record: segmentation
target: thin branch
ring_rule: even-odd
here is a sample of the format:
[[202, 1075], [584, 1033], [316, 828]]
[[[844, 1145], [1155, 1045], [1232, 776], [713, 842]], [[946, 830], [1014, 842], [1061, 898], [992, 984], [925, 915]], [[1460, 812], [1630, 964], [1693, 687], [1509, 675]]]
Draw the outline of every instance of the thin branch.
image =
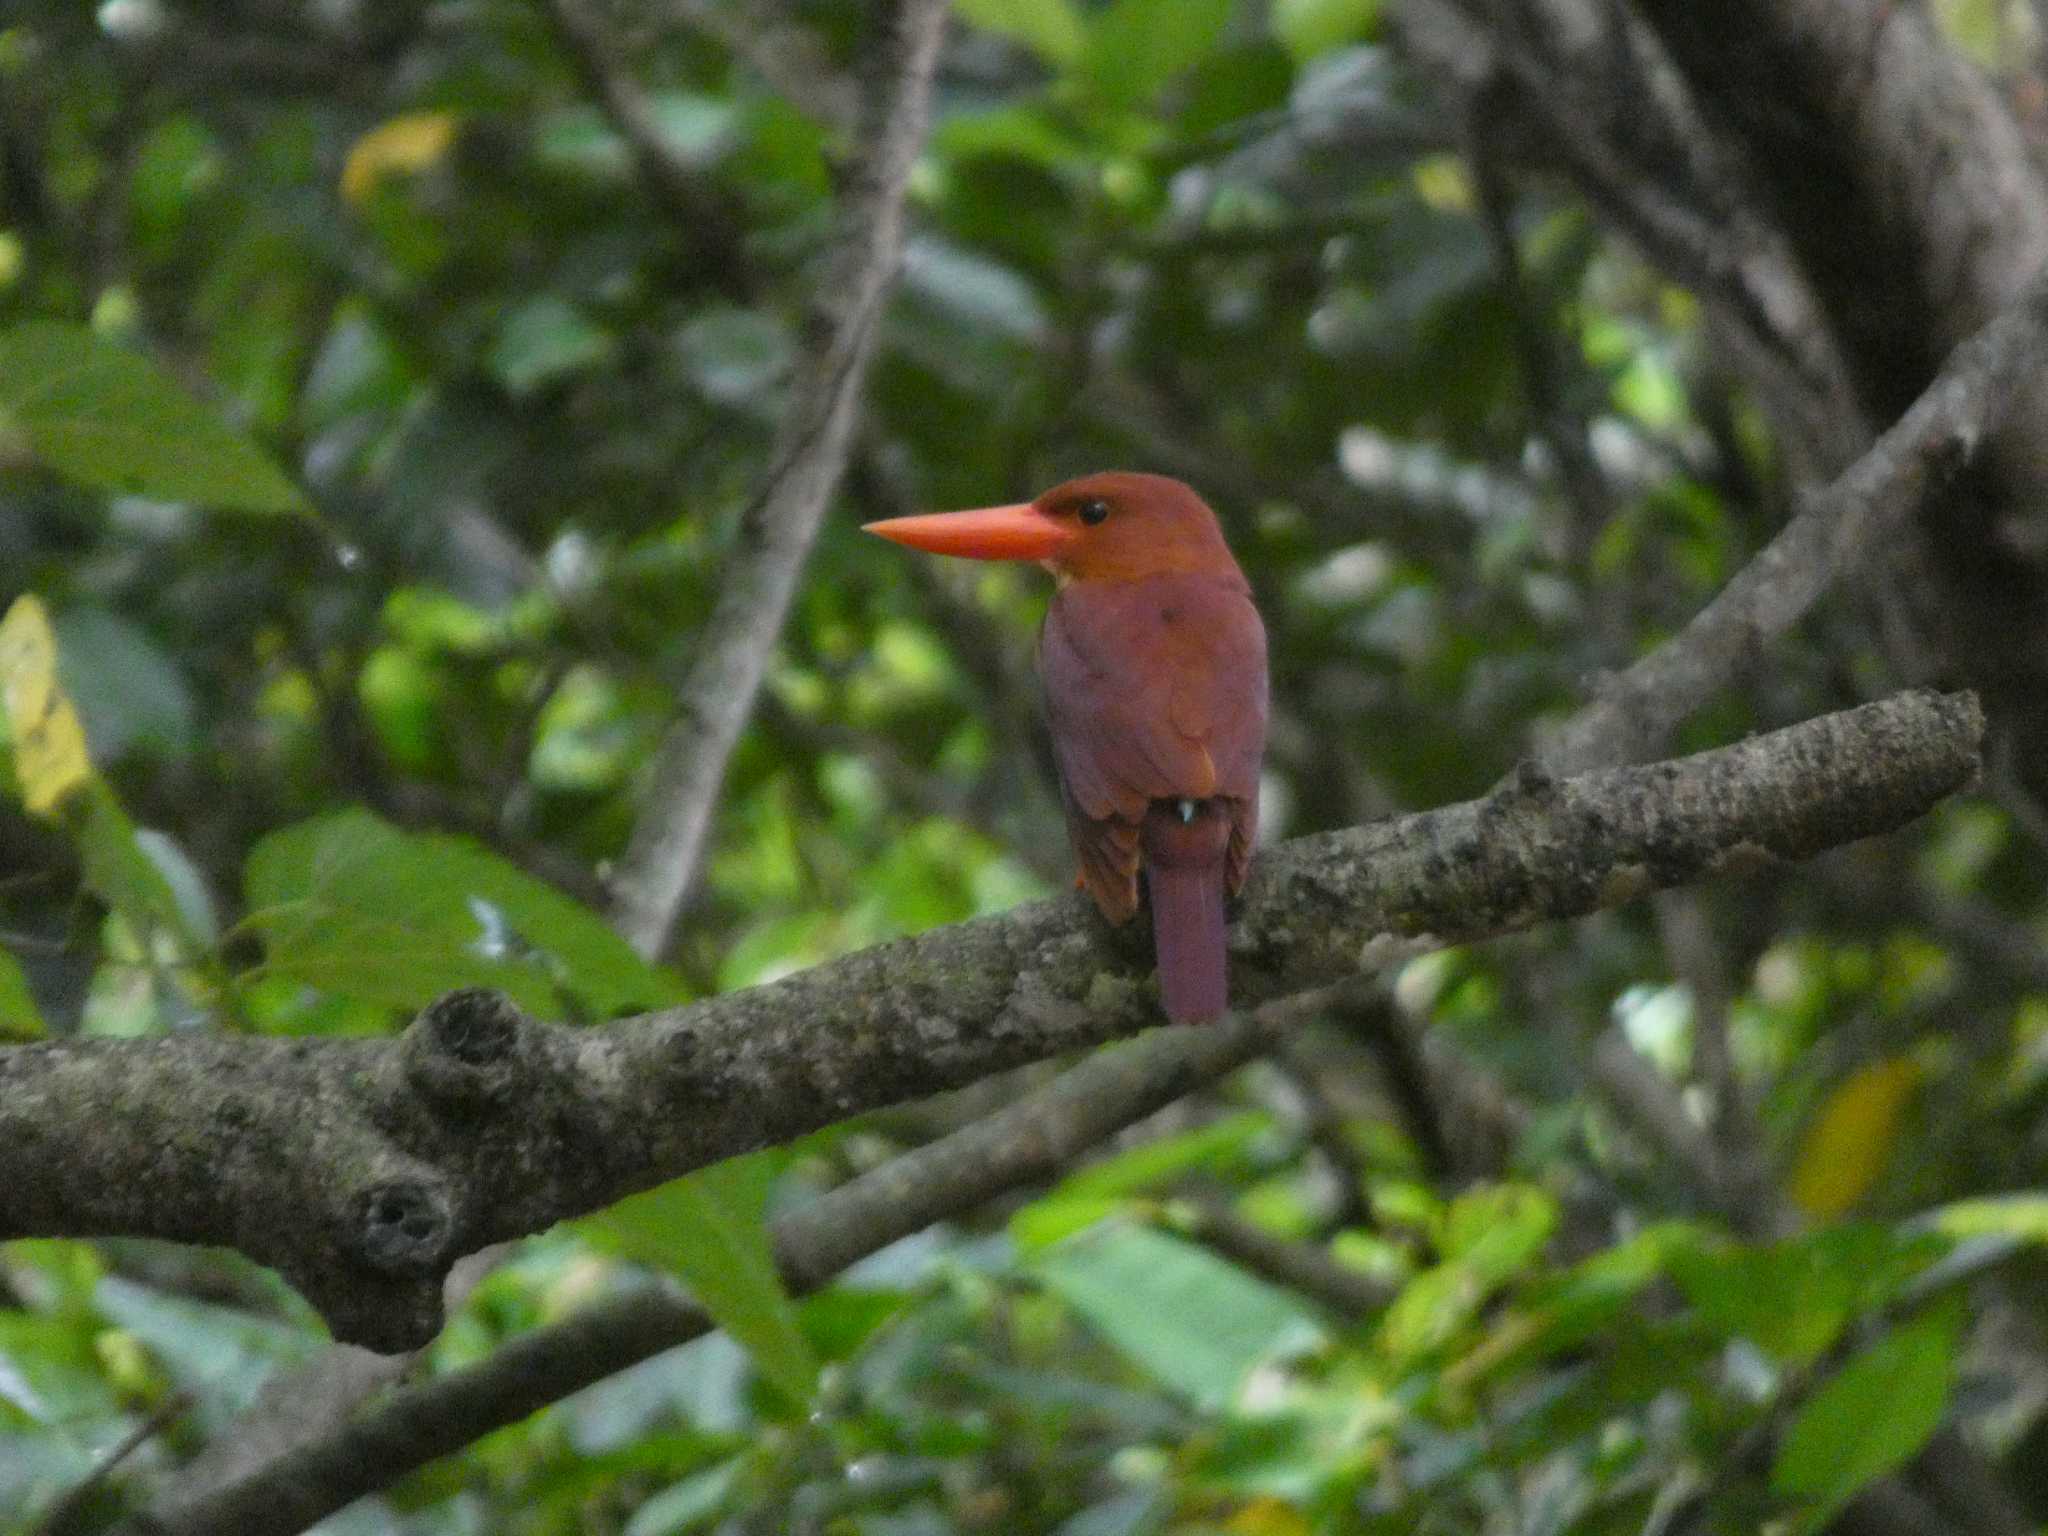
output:
[[1588, 421], [1576, 405], [1544, 305], [1527, 278], [1514, 226], [1514, 202], [1503, 159], [1502, 135], [1513, 125], [1500, 100], [1505, 79], [1498, 78], [1475, 93], [1468, 109], [1469, 161], [1473, 173], [1480, 219], [1493, 256], [1497, 282], [1506, 301], [1522, 373], [1530, 423], [1555, 460], [1558, 475], [1577, 512], [1571, 557], [1575, 565], [1583, 563], [1596, 535], [1613, 517], [1616, 496], [1592, 451]]
[[1432, 1181], [1458, 1182], [1469, 1169], [1454, 1142], [1451, 1107], [1437, 1090], [1440, 1086], [1424, 1057], [1424, 1037], [1400, 1019], [1398, 1005], [1383, 989], [1359, 996], [1333, 1016], [1335, 1024], [1360, 1042], [1371, 1055], [1387, 1096], [1418, 1153], [1423, 1170]]
[[[1010, 1107], [892, 1161], [778, 1218], [771, 1228], [776, 1253], [793, 1290], [814, 1290], [855, 1260], [913, 1232], [982, 1204], [1001, 1192], [1054, 1176], [1085, 1148], [1245, 1062], [1315, 1015], [1325, 998], [1310, 992], [1210, 1026], [1166, 1032], [1094, 1056]], [[230, 1486], [130, 1523], [120, 1536], [205, 1536], [228, 1530], [243, 1536], [282, 1536], [302, 1529], [413, 1470], [640, 1360], [712, 1331], [714, 1324], [700, 1308], [664, 1289], [646, 1288], [613, 1297], [558, 1323], [520, 1336], [479, 1364], [397, 1392], [370, 1415], [267, 1463]]]
[[1653, 908], [1667, 962], [1674, 976], [1687, 986], [1692, 1004], [1692, 1071], [1712, 1097], [1714, 1125], [1748, 1137], [1750, 1146], [1761, 1144], [1749, 1122], [1749, 1102], [1734, 1064], [1729, 1035], [1733, 988], [1702, 901], [1694, 892], [1671, 892], [1654, 899]]
[[932, 78], [947, 13], [946, 0], [898, 0], [876, 45], [878, 76], [864, 96], [860, 151], [838, 214], [838, 231], [818, 289], [819, 323], [807, 329], [768, 479], [741, 520], [737, 549], [720, 580], [721, 595], [696, 645], [696, 659], [680, 690], [678, 716], [657, 753], [642, 811], [614, 880], [614, 922], [643, 956], [663, 951], [693, 883], [728, 760], [752, 706], [808, 552], [845, 465], [855, 414], [883, 306], [896, 275], [903, 241], [905, 185], [924, 137]]
[[[1713, 132], [1676, 85], [1668, 66], [1648, 69], [1632, 16], [1617, 6], [1606, 14], [1607, 31], [1574, 5], [1508, 5], [1493, 29], [1481, 27], [1444, 0], [1402, 0], [1398, 14], [1409, 49], [1434, 71], [1469, 91], [1508, 71], [1518, 82], [1515, 104], [1534, 128], [1529, 141], [1555, 155], [1592, 200], [1656, 262], [1703, 297], [1725, 321], [1724, 336], [1808, 453], [1827, 466], [1845, 461], [1863, 437], [1848, 374], [1817, 299], [1804, 278], [1789, 244], [1740, 186], [1732, 186]], [[1672, 164], [1642, 162], [1650, 144], [1678, 159], [1684, 169], [1674, 189]]]
[[1722, 688], [1764, 663], [1771, 643], [1790, 629], [1840, 576], [1918, 509], [1930, 488], [1946, 480], [1994, 430], [2022, 381], [2048, 361], [2048, 275], [2042, 276], [2020, 299], [1952, 354], [1937, 377], [1903, 416], [1830, 484], [1810, 497], [1797, 515], [1680, 633], [1598, 687], [1593, 698], [1557, 731], [1542, 753], [1552, 770], [1568, 772], [1595, 762], [1631, 761], [1660, 749], [1670, 732]]
[[114, 1472], [143, 1445], [166, 1430], [192, 1406], [191, 1396], [183, 1391], [170, 1394], [95, 1465], [92, 1470], [53, 1502], [33, 1528], [34, 1536], [70, 1536], [93, 1528], [88, 1508]]
[[1337, 1190], [1322, 1224], [1330, 1230], [1365, 1224], [1370, 1215], [1366, 1192], [1369, 1169], [1365, 1158], [1349, 1139], [1341, 1112], [1326, 1091], [1312, 1053], [1298, 1036], [1286, 1042], [1272, 1054], [1271, 1061], [1298, 1098], [1305, 1137], [1327, 1163]]
[[781, 6], [748, 0], [728, 5], [717, 0], [668, 0], [668, 8], [677, 16], [718, 39], [793, 106], [837, 130], [851, 130], [858, 116], [858, 94], [854, 83], [837, 70], [814, 33], [789, 19]]
[[734, 203], [713, 178], [681, 152], [663, 130], [658, 112], [598, 13], [594, 0], [546, 0], [547, 12], [570, 58], [632, 155], [640, 182], [711, 275], [734, 297], [744, 297], [749, 285], [741, 252], [742, 238]]
[[1599, 1035], [1592, 1052], [1593, 1076], [1603, 1092], [1637, 1130], [1645, 1135], [1709, 1206], [1745, 1233], [1761, 1238], [1785, 1235], [1797, 1226], [1796, 1213], [1772, 1188], [1759, 1163], [1736, 1152], [1693, 1117], [1675, 1087], [1614, 1026]]
[[[1160, 1015], [1141, 935], [1104, 926], [1082, 896], [1070, 895], [876, 947], [767, 985], [588, 1030], [543, 1026], [492, 993], [457, 992], [428, 1007], [399, 1040], [180, 1037], [48, 1041], [0, 1050], [0, 1236], [132, 1234], [231, 1244], [285, 1272], [344, 1338], [388, 1350], [414, 1347], [441, 1326], [441, 1279], [459, 1254], [537, 1229], [717, 1160], [877, 1108], [1151, 1027]], [[1284, 843], [1264, 852], [1244, 893], [1231, 944], [1239, 998], [1288, 994], [1419, 952], [1572, 917], [1727, 869], [1796, 859], [1904, 824], [1974, 777], [1982, 722], [1973, 698], [1916, 692], [1686, 759], [1552, 780], [1530, 769], [1482, 800]], [[77, 1125], [107, 1132], [80, 1144]]]
[[1393, 1295], [1389, 1286], [1341, 1263], [1319, 1244], [1289, 1240], [1244, 1219], [1214, 1200], [1183, 1200], [1170, 1203], [1165, 1216], [1169, 1224], [1257, 1275], [1310, 1297], [1342, 1321], [1355, 1321], [1386, 1305]]

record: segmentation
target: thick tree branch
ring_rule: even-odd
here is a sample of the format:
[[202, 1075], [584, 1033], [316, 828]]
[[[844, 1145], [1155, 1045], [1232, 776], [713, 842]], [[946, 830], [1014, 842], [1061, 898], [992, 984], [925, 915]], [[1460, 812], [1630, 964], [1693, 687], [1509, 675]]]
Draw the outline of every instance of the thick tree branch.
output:
[[1795, 624], [1845, 569], [1918, 511], [1928, 491], [1963, 464], [2000, 422], [2019, 382], [2039, 370], [2048, 356], [2048, 272], [2015, 303], [1954, 352], [1940, 373], [1906, 413], [1833, 482], [1807, 500], [1800, 512], [1676, 636], [1598, 687], [1592, 702], [1575, 713], [1546, 747], [1543, 757], [1558, 771], [1569, 772], [1596, 762], [1631, 761], [1662, 746], [1671, 731], [1725, 685], [1762, 664], [1770, 644]]
[[[712, 1162], [855, 1114], [1156, 1025], [1156, 991], [1135, 929], [1107, 930], [1081, 896], [1065, 896], [854, 954], [772, 984], [590, 1031], [541, 1026], [490, 993], [458, 992], [427, 1008], [399, 1040], [204, 1037], [44, 1042], [0, 1052], [0, 1236], [131, 1234], [230, 1244], [284, 1271], [347, 1339], [390, 1351], [416, 1345], [441, 1325], [441, 1279], [456, 1258]], [[1530, 769], [1482, 800], [1282, 844], [1261, 856], [1232, 933], [1240, 997], [1295, 993], [1404, 954], [1568, 918], [1731, 867], [1799, 858], [1909, 822], [1976, 774], [1981, 719], [1973, 697], [1916, 692], [1688, 758], [1555, 780]]]
[[657, 752], [642, 811], [614, 880], [614, 922], [641, 954], [652, 957], [662, 952], [692, 883], [730, 754], [753, 703], [808, 552], [845, 465], [857, 405], [882, 310], [898, 269], [904, 229], [904, 189], [926, 130], [931, 82], [947, 13], [945, 0], [896, 0], [875, 46], [877, 74], [864, 95], [859, 153], [838, 214], [838, 235], [819, 282], [816, 323], [808, 329], [766, 482], [741, 519], [737, 547], [720, 581], [720, 597], [696, 645], [695, 660], [680, 689], [678, 718]]
[[[792, 1289], [812, 1290], [858, 1258], [1015, 1187], [1052, 1177], [1087, 1147], [1257, 1055], [1320, 1010], [1329, 994], [1308, 992], [1207, 1027], [1155, 1034], [1124, 1048], [1095, 1055], [1014, 1105], [872, 1171], [779, 1218], [771, 1227], [775, 1250]], [[132, 1522], [123, 1536], [206, 1536], [229, 1530], [241, 1536], [282, 1536], [302, 1529], [419, 1467], [634, 1363], [712, 1331], [716, 1324], [700, 1308], [664, 1289], [645, 1287], [599, 1302], [564, 1321], [518, 1337], [478, 1365], [397, 1392], [367, 1417], [269, 1462], [233, 1483]]]

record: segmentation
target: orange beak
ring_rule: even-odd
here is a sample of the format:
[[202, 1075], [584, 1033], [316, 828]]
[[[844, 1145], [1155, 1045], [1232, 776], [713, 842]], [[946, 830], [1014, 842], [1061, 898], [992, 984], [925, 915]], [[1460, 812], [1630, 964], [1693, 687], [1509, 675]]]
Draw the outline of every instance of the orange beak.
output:
[[1077, 537], [1077, 532], [1027, 503], [966, 511], [900, 517], [865, 524], [863, 530], [923, 552], [984, 560], [1043, 561], [1054, 557]]

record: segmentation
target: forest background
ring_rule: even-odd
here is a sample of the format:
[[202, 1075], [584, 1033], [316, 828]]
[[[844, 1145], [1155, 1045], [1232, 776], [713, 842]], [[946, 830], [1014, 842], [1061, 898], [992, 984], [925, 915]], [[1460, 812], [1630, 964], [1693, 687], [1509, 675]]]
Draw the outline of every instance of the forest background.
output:
[[[232, 0], [13, 0], [0, 24], [0, 1051], [0, 1529], [34, 1532], [1162, 1532], [2028, 1532], [2048, 1518], [2048, 512], [2048, 9], [2011, 0], [663, 0]], [[1073, 473], [1114, 465], [1185, 477], [1216, 505], [1267, 616], [1274, 700], [1261, 863], [1233, 930], [1242, 1012], [1211, 1028], [1160, 1031], [1143, 939], [1104, 930], [1071, 882], [1031, 667], [1040, 573], [912, 559], [857, 532], [871, 518], [1021, 498]]]

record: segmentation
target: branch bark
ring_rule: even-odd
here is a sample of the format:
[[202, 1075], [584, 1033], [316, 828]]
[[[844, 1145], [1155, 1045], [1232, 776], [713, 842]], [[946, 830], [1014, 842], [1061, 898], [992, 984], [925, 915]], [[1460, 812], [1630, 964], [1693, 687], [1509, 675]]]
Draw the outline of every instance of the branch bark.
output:
[[[1008, 1108], [901, 1157], [779, 1218], [770, 1230], [785, 1279], [797, 1292], [815, 1289], [856, 1259], [1014, 1187], [1054, 1176], [1085, 1148], [1255, 1056], [1320, 1010], [1329, 994], [1307, 993], [1201, 1028], [1162, 1033], [1091, 1058]], [[636, 1362], [712, 1331], [709, 1314], [664, 1288], [645, 1288], [602, 1301], [561, 1322], [517, 1337], [481, 1363], [397, 1392], [371, 1414], [203, 1495], [130, 1522], [117, 1536], [287, 1536], [426, 1464]]]
[[[864, 93], [859, 154], [837, 216], [838, 233], [818, 286], [818, 321], [808, 329], [767, 480], [741, 519], [737, 547], [721, 580], [721, 595], [698, 641], [695, 660], [679, 691], [678, 716], [656, 754], [642, 811], [614, 878], [613, 922], [641, 954], [651, 958], [663, 951], [693, 882], [729, 758], [755, 699], [805, 560], [846, 463], [856, 409], [884, 304], [895, 279], [903, 243], [905, 186], [925, 133], [932, 77], [948, 9], [944, 0], [903, 0], [892, 6], [875, 47], [877, 78]], [[572, 14], [580, 0], [557, 0]]]
[[[346, 1340], [395, 1351], [430, 1338], [442, 1321], [441, 1280], [459, 1255], [593, 1208], [706, 1164], [858, 1113], [1151, 1027], [1159, 1014], [1141, 937], [1106, 928], [1081, 896], [1066, 896], [853, 954], [773, 984], [587, 1031], [540, 1025], [492, 993], [457, 992], [427, 1008], [399, 1040], [178, 1038], [41, 1042], [0, 1053], [0, 1236], [134, 1234], [232, 1245], [286, 1273]], [[1973, 697], [1916, 692], [1689, 758], [1556, 780], [1529, 768], [1481, 800], [1283, 844], [1262, 855], [1232, 932], [1240, 998], [1294, 993], [1410, 953], [1568, 918], [1728, 868], [1802, 858], [1914, 819], [1976, 774], [1981, 718]]]

